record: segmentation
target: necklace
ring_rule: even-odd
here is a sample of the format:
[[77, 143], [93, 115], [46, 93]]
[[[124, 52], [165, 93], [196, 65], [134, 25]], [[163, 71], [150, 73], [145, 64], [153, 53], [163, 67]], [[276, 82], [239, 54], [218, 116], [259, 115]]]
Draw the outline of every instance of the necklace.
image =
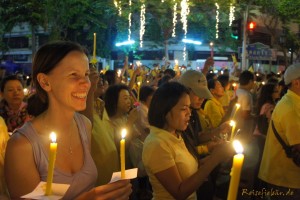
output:
[[[72, 156], [73, 155], [73, 151], [72, 142], [73, 134], [72, 127], [71, 129], [70, 127], [68, 132], [71, 132], [67, 135], [69, 135], [69, 147], [66, 147], [66, 145], [58, 145], [64, 147], [66, 150], [69, 156]], [[50, 130], [47, 123], [44, 122], [46, 122], [45, 117], [45, 115], [43, 120], [45, 125], [43, 126], [45, 126], [45, 130]]]

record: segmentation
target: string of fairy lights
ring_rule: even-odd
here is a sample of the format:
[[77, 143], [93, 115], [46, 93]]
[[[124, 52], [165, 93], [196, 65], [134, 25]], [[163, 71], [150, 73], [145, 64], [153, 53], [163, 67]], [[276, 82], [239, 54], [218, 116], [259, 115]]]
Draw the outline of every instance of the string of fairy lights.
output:
[[146, 17], [145, 19], [146, 7], [144, 3], [141, 5], [140, 16], [140, 46], [142, 49], [143, 45], [143, 38], [145, 31], [145, 21]]
[[[184, 32], [184, 39], [186, 39], [188, 24], [187, 16], [188, 17], [190, 11], [189, 8], [188, 4], [188, 0], [182, 0], [181, 3], [181, 21], [183, 26], [182, 28]], [[183, 59], [185, 62], [186, 58], [186, 43], [184, 43], [183, 54]]]
[[132, 26], [131, 19], [132, 13], [131, 12], [131, 8], [132, 2], [133, 1], [129, 0], [130, 11], [128, 17], [128, 41], [132, 40], [131, 39], [131, 24]]
[[235, 19], [234, 12], [235, 14], [235, 6], [231, 3], [230, 4], [229, 20], [229, 26], [232, 26], [232, 23]]
[[216, 33], [215, 38], [218, 39], [219, 37], [219, 4], [217, 3], [215, 3], [216, 9], [216, 24], [215, 29], [216, 27]]
[[[184, 35], [184, 39], [186, 39], [188, 30], [188, 16], [190, 12], [189, 4], [189, 0], [181, 0], [180, 5], [181, 8], [180, 13], [180, 20], [182, 24], [182, 28]], [[143, 45], [143, 38], [145, 33], [146, 23], [146, 9], [145, 0], [141, 0], [142, 4], [140, 8], [140, 27], [139, 34], [140, 46], [142, 49]], [[172, 18], [173, 16], [172, 23], [172, 37], [176, 37], [176, 25], [178, 21], [177, 18], [178, 0], [173, 0], [173, 13]], [[216, 1], [215, 5], [216, 9], [216, 14], [215, 21], [216, 19], [215, 30], [215, 38], [218, 39], [219, 37], [219, 25], [220, 21], [219, 17], [220, 13], [219, 11], [220, 7], [218, 3]], [[132, 4], [132, 0], [129, 0], [128, 4], [129, 6], [130, 11], [128, 15], [128, 41], [131, 41], [131, 37], [132, 31], [131, 32], [132, 22], [132, 13], [131, 8]], [[234, 3], [230, 3], [229, 10], [229, 26], [231, 26], [233, 21], [235, 20], [235, 8]], [[117, 9], [119, 17], [120, 16], [122, 15], [122, 0], [114, 0], [114, 4]], [[186, 45], [184, 42], [183, 55], [183, 60], [186, 60]], [[161, 4], [165, 2], [165, 0], [161, 0]]]
[[176, 37], [176, 31], [177, 17], [177, 4], [176, 0], [172, 0], [174, 1], [173, 14], [173, 26], [172, 33], [172, 37]]

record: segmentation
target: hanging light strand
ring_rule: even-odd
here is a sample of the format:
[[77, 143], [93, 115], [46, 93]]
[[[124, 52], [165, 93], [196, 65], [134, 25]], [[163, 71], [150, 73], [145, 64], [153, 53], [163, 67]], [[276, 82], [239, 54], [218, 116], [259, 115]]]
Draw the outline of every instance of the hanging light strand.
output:
[[130, 12], [128, 16], [128, 41], [132, 40], [131, 39], [131, 17], [132, 13]]
[[231, 26], [233, 21], [235, 20], [235, 15], [234, 17], [235, 11], [235, 7], [231, 2], [230, 6], [229, 21], [229, 26]]
[[[182, 0], [181, 3], [181, 21], [183, 25], [184, 37], [186, 39], [187, 32], [188, 22], [187, 18], [190, 10], [189, 9], [188, 4], [188, 0]], [[185, 62], [186, 58], [186, 44], [184, 44], [183, 55], [183, 59]]]
[[176, 31], [177, 17], [177, 2], [175, 2], [175, 0], [174, 1], [175, 3], [173, 9], [173, 26], [172, 37], [176, 37]]
[[216, 31], [216, 39], [220, 38], [219, 37], [219, 7], [218, 3], [215, 3], [216, 9], [217, 7], [216, 12], [216, 27], [215, 25]]
[[131, 39], [131, 14], [132, 16], [131, 9], [132, 2], [133, 1], [129, 0], [129, 4], [130, 10], [128, 17], [128, 41], [132, 40]]
[[185, 37], [187, 33], [187, 29], [188, 23], [187, 18], [190, 10], [189, 9], [188, 4], [188, 0], [182, 0], [181, 3], [181, 21], [183, 25], [184, 36], [185, 34]]
[[120, 17], [122, 14], [122, 6], [121, 5], [122, 1], [120, 0], [118, 4], [118, 11]]
[[114, 0], [114, 4], [117, 9], [118, 7], [118, 1], [116, 0]]
[[141, 6], [140, 19], [140, 47], [143, 47], [143, 36], [145, 32], [145, 9], [146, 11], [145, 6], [145, 5], [144, 2]]

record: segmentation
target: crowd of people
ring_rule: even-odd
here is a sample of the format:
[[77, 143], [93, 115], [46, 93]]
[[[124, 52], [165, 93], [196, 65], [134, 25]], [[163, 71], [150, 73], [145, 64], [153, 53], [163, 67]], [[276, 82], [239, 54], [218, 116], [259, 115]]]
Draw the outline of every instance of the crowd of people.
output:
[[[149, 70], [141, 66], [130, 67], [126, 59], [122, 71], [108, 70], [99, 72], [94, 64], [89, 63], [87, 51], [77, 43], [61, 41], [46, 44], [39, 48], [34, 57], [32, 69], [32, 82], [29, 94], [24, 94], [25, 82], [16, 75], [7, 76], [1, 81], [0, 126], [0, 199], [16, 199], [33, 191], [40, 182], [47, 180], [49, 149], [49, 133], [54, 130], [57, 134], [58, 148], [54, 171], [53, 182], [70, 184], [62, 199], [130, 199], [135, 200], [160, 199], [200, 199], [204, 200], [227, 199], [227, 193], [230, 177], [231, 161], [235, 152], [229, 138], [239, 139], [246, 147], [255, 148], [256, 155], [248, 155], [257, 158], [254, 164], [245, 162], [244, 173], [241, 178], [238, 199], [244, 199], [242, 187], [255, 191], [275, 189], [280, 192], [292, 191], [293, 195], [252, 195], [251, 199], [300, 199], [300, 168], [285, 153], [270, 127], [273, 123], [286, 144], [293, 147], [293, 151], [300, 151], [300, 137], [297, 132], [300, 128], [299, 112], [300, 80], [300, 65], [296, 64], [288, 67], [285, 72], [279, 75], [272, 73], [266, 75], [249, 71], [241, 71], [235, 67], [233, 73], [228, 70], [215, 74], [209, 68], [215, 64], [212, 58], [207, 59], [202, 70], [186, 69], [182, 71], [162, 67]], [[137, 178], [132, 180], [124, 179], [110, 183], [113, 172], [120, 171], [120, 149], [121, 131], [123, 127], [127, 129], [125, 154], [126, 169], [138, 168]], [[236, 120], [235, 133], [231, 129], [230, 120]], [[236, 102], [241, 106], [236, 109]]]

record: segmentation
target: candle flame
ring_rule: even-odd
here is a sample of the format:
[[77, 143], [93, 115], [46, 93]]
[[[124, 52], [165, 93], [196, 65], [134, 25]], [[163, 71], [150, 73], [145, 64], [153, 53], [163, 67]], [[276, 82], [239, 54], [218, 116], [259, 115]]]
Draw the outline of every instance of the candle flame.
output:
[[236, 87], [236, 83], [233, 83], [232, 86], [235, 87]]
[[237, 103], [236, 104], [235, 106], [238, 108], [236, 109], [239, 109], [241, 105]]
[[28, 90], [29, 89], [25, 88], [23, 90], [24, 95], [28, 95]]
[[139, 87], [141, 84], [141, 82], [139, 81], [137, 83]]
[[56, 143], [56, 136], [55, 132], [51, 132], [50, 137], [50, 138], [52, 142], [52, 143]]
[[236, 125], [236, 122], [234, 120], [230, 120], [230, 126], [232, 126], [232, 127]]
[[122, 129], [121, 133], [122, 139], [124, 139], [127, 133], [127, 130], [126, 129]]
[[243, 146], [242, 145], [238, 140], [234, 140], [233, 142], [233, 146], [237, 154], [242, 154], [244, 150]]

